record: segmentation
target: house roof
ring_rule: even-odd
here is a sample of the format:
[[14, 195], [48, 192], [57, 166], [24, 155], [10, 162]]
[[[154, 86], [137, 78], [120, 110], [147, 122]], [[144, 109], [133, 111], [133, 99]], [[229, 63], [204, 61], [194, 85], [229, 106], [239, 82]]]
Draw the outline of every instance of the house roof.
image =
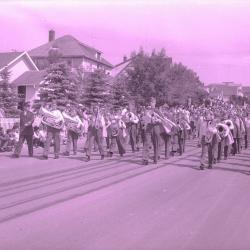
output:
[[94, 61], [104, 64], [109, 67], [113, 67], [111, 63], [108, 62], [108, 61], [101, 57], [100, 59], [96, 58], [96, 53], [100, 53], [102, 52], [81, 42], [77, 40], [77, 39], [70, 35], [65, 35], [52, 41], [33, 49], [28, 52], [31, 57], [48, 57], [48, 53], [52, 46], [57, 47], [58, 47], [63, 57], [85, 57]]
[[131, 62], [132, 59], [129, 59], [125, 61], [118, 64], [113, 68], [111, 72], [111, 76], [116, 77], [124, 70], [126, 69]]
[[0, 52], [0, 69], [6, 66], [16, 58], [22, 54], [24, 52]]
[[27, 71], [25, 72], [11, 83], [13, 84], [11, 85], [16, 86], [23, 86], [34, 85], [38, 85], [44, 78], [46, 74], [46, 71], [44, 70], [40, 70], [42, 71]]

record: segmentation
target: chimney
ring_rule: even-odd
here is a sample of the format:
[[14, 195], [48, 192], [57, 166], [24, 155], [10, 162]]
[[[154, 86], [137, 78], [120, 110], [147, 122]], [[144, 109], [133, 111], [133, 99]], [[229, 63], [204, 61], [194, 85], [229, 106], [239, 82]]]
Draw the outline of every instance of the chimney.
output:
[[55, 39], [55, 31], [53, 30], [49, 30], [49, 42], [56, 40]]

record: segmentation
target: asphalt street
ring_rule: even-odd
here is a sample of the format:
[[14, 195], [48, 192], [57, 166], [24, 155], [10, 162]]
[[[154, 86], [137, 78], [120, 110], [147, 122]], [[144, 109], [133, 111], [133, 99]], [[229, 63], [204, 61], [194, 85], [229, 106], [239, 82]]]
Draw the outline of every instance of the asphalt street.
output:
[[[249, 194], [250, 186], [249, 163], [250, 150], [245, 150], [240, 154], [216, 165], [214, 169], [199, 170], [199, 161], [200, 149], [196, 147], [196, 142], [189, 140], [186, 152], [183, 156], [176, 156], [167, 160], [161, 160], [158, 165], [151, 164], [147, 166], [141, 166], [141, 151], [134, 154], [130, 152], [122, 158], [115, 156], [111, 159], [100, 160], [96, 153], [91, 162], [84, 162], [80, 153], [78, 156], [62, 157], [58, 160], [50, 159], [46, 161], [26, 157], [24, 150], [24, 156], [18, 159], [10, 159], [8, 154], [0, 154], [0, 171], [1, 175], [0, 188], [0, 249], [7, 250], [43, 250], [47, 249], [74, 250], [159, 250], [173, 249], [186, 250], [250, 250], [250, 199]], [[37, 151], [38, 157], [42, 152]]]

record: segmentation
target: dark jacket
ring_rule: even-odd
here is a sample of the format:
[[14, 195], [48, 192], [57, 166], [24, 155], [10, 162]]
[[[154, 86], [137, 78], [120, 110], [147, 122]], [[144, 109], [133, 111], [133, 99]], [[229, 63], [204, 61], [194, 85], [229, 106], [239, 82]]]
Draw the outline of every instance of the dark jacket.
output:
[[25, 114], [23, 110], [20, 115], [20, 135], [33, 135], [34, 132], [33, 129], [32, 125], [34, 121], [34, 115], [31, 111], [27, 111], [25, 116]]

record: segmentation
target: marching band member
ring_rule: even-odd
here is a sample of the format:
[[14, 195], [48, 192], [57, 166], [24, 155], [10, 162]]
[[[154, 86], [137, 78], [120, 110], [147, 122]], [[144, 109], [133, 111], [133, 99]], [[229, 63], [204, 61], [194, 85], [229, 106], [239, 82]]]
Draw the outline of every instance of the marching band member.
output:
[[187, 125], [185, 119], [184, 121], [183, 113], [180, 111], [177, 116], [177, 122], [176, 120], [178, 130], [177, 131], [178, 140], [179, 150], [179, 154], [182, 155], [185, 151], [185, 143], [187, 135]]
[[138, 144], [141, 140], [143, 147], [145, 143], [145, 121], [144, 123], [143, 118], [145, 114], [145, 108], [143, 107], [140, 111], [138, 115], [139, 122], [138, 125], [137, 138], [138, 136], [137, 141]]
[[20, 129], [19, 140], [15, 148], [13, 156], [14, 158], [18, 158], [19, 157], [25, 140], [27, 141], [29, 156], [32, 157], [33, 157], [33, 137], [34, 131], [32, 125], [34, 121], [34, 115], [30, 110], [30, 104], [31, 103], [27, 102], [25, 103], [24, 104], [24, 111], [21, 112], [20, 117]]
[[219, 163], [221, 159], [223, 154], [224, 154], [224, 160], [227, 160], [229, 147], [233, 142], [233, 138], [230, 130], [227, 124], [226, 124], [222, 122], [217, 124], [217, 129], [220, 136], [220, 140], [218, 144], [218, 155], [217, 160]]
[[239, 116], [240, 115], [235, 114], [234, 118], [233, 116], [234, 130], [234, 138], [235, 142], [234, 146], [234, 154], [239, 153], [241, 153], [242, 145], [242, 139], [244, 136], [245, 132], [245, 128], [243, 122]]
[[110, 132], [111, 141], [110, 145], [109, 156], [112, 157], [114, 152], [115, 145], [117, 144], [119, 154], [122, 156], [124, 155], [126, 151], [124, 145], [124, 138], [126, 135], [126, 131], [125, 133], [126, 126], [122, 119], [122, 117], [121, 113], [118, 112], [120, 111], [114, 111], [114, 115], [112, 117], [111, 115], [110, 124], [108, 128]]
[[143, 149], [143, 165], [148, 165], [149, 161], [149, 156], [151, 140], [152, 140], [153, 147], [154, 151], [154, 163], [157, 164], [157, 162], [160, 157], [160, 141], [161, 139], [160, 134], [161, 130], [160, 126], [161, 120], [158, 115], [155, 111], [156, 100], [155, 98], [151, 98], [150, 102], [150, 106], [148, 106], [144, 116], [143, 117], [143, 121], [145, 125], [145, 141]]
[[[60, 130], [62, 129], [57, 128], [47, 125], [47, 135], [44, 150], [42, 159], [48, 159], [48, 156], [52, 139], [54, 140], [54, 159], [58, 159], [59, 158], [60, 148]], [[50, 109], [50, 113], [56, 117], [55, 121], [56, 123], [65, 121], [64, 120], [61, 111], [57, 108], [57, 104], [55, 100], [53, 100]]]
[[161, 134], [160, 132], [161, 137], [163, 140], [165, 147], [165, 159], [168, 159], [170, 154], [170, 152], [171, 138], [174, 130], [175, 124], [169, 120], [169, 113], [165, 109], [164, 107], [160, 107], [159, 112], [159, 116], [160, 114], [163, 119], [164, 120], [169, 121], [169, 125], [167, 128], [165, 125], [165, 128], [162, 122], [161, 125]]
[[212, 166], [214, 159], [212, 147], [212, 141], [214, 137], [214, 133], [215, 135], [217, 133], [217, 129], [213, 126], [212, 121], [212, 114], [208, 109], [207, 111], [206, 109], [205, 114], [200, 124], [201, 147], [202, 149], [200, 160], [200, 169], [203, 170], [204, 170], [206, 159], [206, 153], [208, 153], [208, 168], [212, 168]]
[[249, 114], [250, 113], [246, 112], [245, 117], [245, 122], [246, 126], [245, 124], [246, 128], [246, 142], [247, 148], [249, 147], [250, 137], [250, 119]]
[[[79, 117], [76, 110], [73, 108], [71, 108], [69, 116], [71, 117], [71, 119], [77, 123], [76, 128], [78, 129], [73, 129], [69, 127], [67, 129], [67, 138], [66, 151], [64, 154], [64, 155], [69, 156], [70, 154], [71, 142], [73, 145], [73, 154], [76, 155], [77, 153], [77, 142], [80, 135], [82, 131], [83, 123]], [[67, 128], [67, 123], [65, 122], [66, 126]], [[66, 122], [66, 120], [64, 117], [65, 120]], [[79, 131], [76, 131], [77, 130]]]
[[87, 161], [89, 161], [90, 160], [92, 148], [94, 141], [97, 143], [98, 148], [101, 155], [101, 159], [104, 159], [103, 139], [103, 128], [105, 125], [105, 121], [103, 115], [100, 113], [99, 108], [100, 107], [95, 106], [93, 109], [93, 113], [89, 118], [89, 124], [87, 136], [87, 145], [86, 151]]
[[133, 111], [134, 111], [134, 108], [133, 108], [131, 103], [130, 103], [127, 111], [125, 114], [125, 120], [128, 133], [129, 137], [130, 145], [131, 143], [132, 152], [135, 152], [135, 148], [137, 148], [138, 150], [137, 141], [137, 127], [139, 122], [139, 118], [137, 117]]

